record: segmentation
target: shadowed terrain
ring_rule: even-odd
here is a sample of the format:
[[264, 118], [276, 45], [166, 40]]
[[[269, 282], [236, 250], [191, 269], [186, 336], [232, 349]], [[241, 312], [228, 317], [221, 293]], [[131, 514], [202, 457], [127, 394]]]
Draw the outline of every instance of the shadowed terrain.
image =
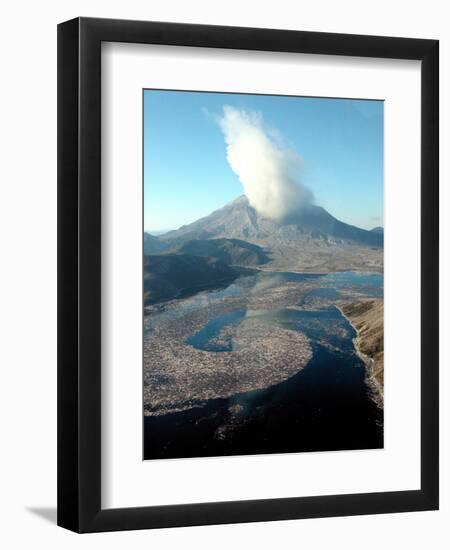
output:
[[184, 294], [193, 293], [196, 289], [212, 288], [226, 282], [230, 282], [240, 274], [218, 258], [209, 257], [205, 258], [186, 254], [165, 254], [163, 255], [144, 255], [144, 305], [150, 304], [179, 297]]

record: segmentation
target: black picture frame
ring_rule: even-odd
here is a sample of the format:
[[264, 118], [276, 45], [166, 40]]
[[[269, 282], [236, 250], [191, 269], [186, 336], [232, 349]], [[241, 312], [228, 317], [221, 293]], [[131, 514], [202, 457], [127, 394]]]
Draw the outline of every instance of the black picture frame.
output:
[[[90, 532], [320, 517], [432, 510], [438, 509], [439, 478], [438, 419], [438, 230], [439, 123], [438, 40], [431, 40], [183, 24], [84, 18], [77, 18], [58, 25], [58, 525], [77, 532]], [[177, 505], [127, 508], [102, 510], [101, 505], [101, 101], [101, 45], [103, 41], [335, 55], [420, 60], [421, 66], [421, 490]]]

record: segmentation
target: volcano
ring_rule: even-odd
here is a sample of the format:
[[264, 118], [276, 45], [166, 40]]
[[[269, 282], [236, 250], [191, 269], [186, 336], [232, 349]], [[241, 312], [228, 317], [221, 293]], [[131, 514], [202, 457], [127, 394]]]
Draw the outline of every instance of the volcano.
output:
[[232, 238], [258, 243], [270, 240], [303, 241], [307, 238], [314, 239], [331, 244], [352, 244], [377, 247], [383, 247], [383, 235], [379, 232], [368, 231], [342, 222], [336, 219], [323, 208], [312, 204], [307, 204], [287, 218], [277, 221], [262, 217], [257, 212], [250, 204], [246, 196], [242, 196], [209, 215], [179, 229], [165, 234], [160, 237], [162, 241], [182, 242], [193, 239]]
[[288, 217], [281, 220], [274, 220], [260, 215], [250, 204], [247, 197], [243, 195], [207, 216], [173, 231], [152, 238], [152, 248], [174, 252], [187, 247], [195, 249], [195, 241], [220, 240], [222, 247], [225, 239], [230, 239], [230, 247], [244, 242], [259, 246], [266, 256], [263, 269], [307, 271], [328, 271], [366, 270], [383, 271], [383, 232], [368, 231], [338, 220], [323, 208], [309, 203], [304, 205]]

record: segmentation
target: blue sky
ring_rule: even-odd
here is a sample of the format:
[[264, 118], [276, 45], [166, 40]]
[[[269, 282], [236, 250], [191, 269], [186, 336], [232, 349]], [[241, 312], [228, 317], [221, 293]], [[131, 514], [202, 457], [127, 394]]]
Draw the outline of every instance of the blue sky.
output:
[[238, 177], [227, 162], [224, 138], [217, 121], [225, 104], [241, 110], [259, 112], [266, 127], [273, 129], [287, 146], [302, 157], [301, 181], [314, 193], [315, 202], [342, 221], [365, 228], [383, 225], [383, 102], [374, 101], [212, 93], [145, 90], [144, 95], [144, 229], [151, 232], [172, 229], [199, 219], [244, 193]]

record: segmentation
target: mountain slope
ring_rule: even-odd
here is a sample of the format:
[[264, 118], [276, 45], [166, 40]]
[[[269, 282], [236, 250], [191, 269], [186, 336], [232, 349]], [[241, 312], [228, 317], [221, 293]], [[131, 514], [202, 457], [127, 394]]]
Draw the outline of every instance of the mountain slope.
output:
[[351, 321], [358, 332], [356, 339], [356, 347], [365, 357], [368, 364], [370, 377], [373, 379], [374, 395], [375, 401], [382, 406], [383, 400], [384, 372], [384, 304], [382, 299], [376, 300], [367, 300], [348, 303], [342, 305], [342, 311]]
[[185, 254], [162, 254], [160, 255], [144, 255], [144, 305], [147, 305], [193, 293], [202, 287], [219, 285], [224, 282], [229, 282], [235, 279], [239, 273], [219, 259], [215, 258], [206, 258]]
[[205, 257], [214, 257], [219, 259], [228, 264], [247, 266], [254, 266], [267, 263], [269, 259], [263, 248], [257, 245], [241, 240], [220, 238], [207, 240], [203, 239], [197, 240], [191, 240], [184, 243], [177, 249], [176, 253], [188, 254]]
[[298, 214], [290, 219], [288, 223], [302, 227], [305, 231], [310, 231], [313, 236], [316, 233], [358, 244], [379, 247], [383, 246], [383, 236], [376, 232], [368, 231], [337, 220], [322, 207], [313, 205], [308, 205]]
[[264, 269], [273, 270], [317, 272], [346, 271], [383, 271], [383, 233], [365, 230], [339, 221], [321, 207], [308, 204], [288, 219], [277, 221], [262, 217], [250, 205], [246, 196], [241, 196], [213, 213], [179, 229], [158, 237], [171, 250], [176, 250], [188, 241], [196, 240], [227, 239], [234, 239], [261, 246], [271, 260], [263, 266]]
[[332, 244], [353, 244], [378, 247], [383, 247], [383, 236], [377, 232], [367, 231], [339, 221], [321, 207], [313, 205], [307, 205], [297, 213], [289, 218], [280, 222], [261, 217], [249, 203], [246, 196], [242, 196], [209, 215], [179, 229], [165, 234], [159, 238], [163, 241], [169, 241], [181, 243], [187, 240], [221, 238], [239, 239], [257, 243], [265, 240], [282, 239], [286, 241], [294, 241], [303, 240], [307, 237]]
[[148, 233], [144, 231], [144, 243], [143, 241], [144, 253], [146, 255], [157, 254], [163, 251], [168, 247], [167, 243], [162, 242], [159, 238]]

